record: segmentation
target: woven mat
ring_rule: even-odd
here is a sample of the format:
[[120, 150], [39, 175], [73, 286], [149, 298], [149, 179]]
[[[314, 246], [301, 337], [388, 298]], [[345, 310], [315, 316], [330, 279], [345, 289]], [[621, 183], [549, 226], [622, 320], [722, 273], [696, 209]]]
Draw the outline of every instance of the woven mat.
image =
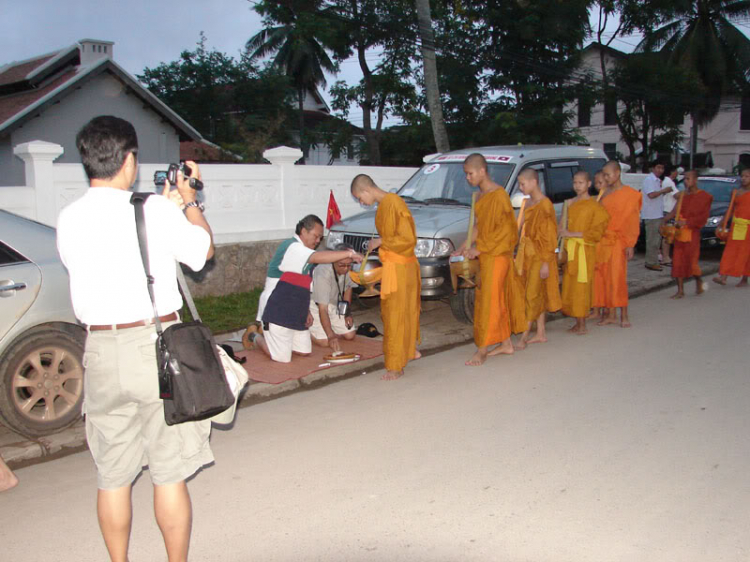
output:
[[[308, 357], [293, 355], [291, 363], [282, 363], [274, 362], [258, 349], [236, 352], [237, 357], [247, 357], [247, 361], [243, 365], [251, 380], [264, 383], [279, 384], [288, 380], [298, 379], [317, 371], [326, 369], [336, 365], [321, 367], [320, 365], [325, 363], [324, 356], [331, 353], [330, 349], [312, 345], [312, 354]], [[344, 353], [356, 353], [362, 355], [361, 360], [374, 358], [383, 355], [382, 340], [358, 336], [352, 341], [341, 341], [341, 348]], [[348, 367], [355, 365], [357, 362], [343, 364]]]

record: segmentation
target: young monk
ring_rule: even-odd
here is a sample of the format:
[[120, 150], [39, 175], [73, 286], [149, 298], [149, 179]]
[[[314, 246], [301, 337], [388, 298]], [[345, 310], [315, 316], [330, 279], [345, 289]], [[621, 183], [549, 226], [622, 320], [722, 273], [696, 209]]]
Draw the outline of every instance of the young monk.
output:
[[576, 319], [576, 323], [568, 330], [572, 333], [582, 335], [587, 333], [586, 318], [591, 308], [596, 257], [596, 244], [602, 239], [609, 220], [608, 212], [590, 196], [591, 179], [587, 171], [578, 171], [573, 178], [573, 188], [577, 196], [570, 201], [568, 208], [568, 225], [560, 225], [559, 233], [565, 240], [565, 247], [568, 257], [563, 271], [562, 294], [562, 307], [563, 313]]
[[[592, 303], [593, 309], [588, 318], [591, 319], [603, 320], [606, 316], [607, 310], [604, 304], [604, 268], [603, 264], [607, 261], [608, 250], [604, 249], [601, 239], [596, 245], [596, 253], [594, 279], [592, 290]], [[598, 171], [594, 177], [594, 186], [596, 193], [596, 201], [601, 204], [602, 200], [608, 195], [607, 185], [602, 171]]]
[[[523, 349], [530, 343], [546, 343], [546, 313], [560, 310], [562, 306], [559, 288], [559, 280], [556, 254], [557, 242], [557, 224], [555, 211], [551, 200], [542, 193], [539, 183], [538, 172], [530, 167], [518, 174], [519, 188], [529, 199], [526, 204], [522, 239], [521, 239], [515, 264], [525, 283], [525, 314], [527, 325], [525, 330], [516, 346], [517, 349]], [[534, 320], [537, 327], [535, 336], [529, 339]]]
[[679, 229], [676, 234], [673, 247], [672, 268], [672, 277], [677, 280], [678, 289], [671, 299], [680, 299], [684, 297], [684, 280], [692, 276], [696, 282], [696, 294], [701, 295], [704, 291], [699, 264], [700, 245], [701, 241], [700, 230], [706, 223], [710, 215], [711, 206], [713, 199], [712, 195], [698, 188], [697, 182], [698, 174], [696, 170], [690, 170], [685, 175], [684, 181], [686, 188], [685, 192], [680, 195], [682, 202], [680, 216], [676, 218], [677, 206], [664, 217], [665, 222], [675, 218], [675, 225]]
[[351, 185], [351, 193], [361, 204], [368, 205], [378, 204], [375, 222], [379, 238], [370, 242], [370, 249], [379, 248], [379, 258], [383, 266], [381, 286], [381, 315], [384, 326], [384, 337], [383, 344], [386, 372], [382, 380], [395, 380], [402, 376], [407, 362], [422, 357], [416, 347], [420, 337], [419, 325], [421, 281], [419, 264], [414, 252], [417, 239], [414, 220], [407, 206], [399, 196], [380, 189], [368, 175], [360, 174], [355, 177]]
[[720, 285], [726, 285], [728, 276], [742, 278], [736, 287], [747, 287], [750, 274], [750, 235], [748, 235], [748, 225], [750, 225], [750, 169], [744, 169], [741, 174], [741, 188], [736, 195], [732, 220], [732, 228], [724, 250], [720, 264], [719, 275], [712, 280]]
[[513, 209], [509, 197], [504, 188], [492, 181], [488, 174], [487, 162], [481, 154], [475, 153], [468, 156], [463, 164], [468, 184], [481, 190], [475, 206], [476, 224], [472, 238], [476, 243], [469, 248], [462, 244], [453, 255], [463, 255], [465, 259], [479, 259], [480, 268], [478, 285], [475, 290], [474, 337], [477, 350], [465, 364], [469, 366], [481, 366], [489, 356], [515, 353], [511, 338], [511, 332], [522, 332], [526, 327], [523, 306], [522, 286], [513, 266], [513, 251], [518, 240], [518, 233]]
[[634, 247], [638, 239], [640, 228], [640, 211], [642, 203], [642, 195], [631, 187], [623, 185], [621, 181], [621, 169], [618, 161], [608, 161], [602, 171], [607, 185], [607, 195], [602, 200], [602, 204], [611, 218], [601, 242], [602, 278], [602, 286], [596, 291], [594, 306], [605, 306], [608, 310], [607, 316], [598, 323], [599, 326], [617, 324], [617, 308], [620, 308], [620, 327], [631, 328], [628, 311], [627, 262], [634, 257]]

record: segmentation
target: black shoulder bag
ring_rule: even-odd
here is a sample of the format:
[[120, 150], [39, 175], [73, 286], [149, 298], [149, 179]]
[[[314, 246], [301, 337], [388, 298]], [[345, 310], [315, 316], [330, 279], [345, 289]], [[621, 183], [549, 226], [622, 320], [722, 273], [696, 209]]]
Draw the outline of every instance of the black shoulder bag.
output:
[[144, 205], [150, 193], [132, 193], [131, 202], [134, 206], [139, 245], [147, 280], [147, 287], [153, 307], [154, 319], [157, 332], [156, 350], [160, 397], [163, 401], [165, 420], [168, 425], [208, 419], [230, 408], [236, 401], [227, 381], [212, 333], [200, 320], [178, 263], [178, 282], [188, 302], [194, 321], [175, 324], [162, 331], [153, 291], [154, 279], [151, 275], [147, 245], [146, 225], [144, 218]]

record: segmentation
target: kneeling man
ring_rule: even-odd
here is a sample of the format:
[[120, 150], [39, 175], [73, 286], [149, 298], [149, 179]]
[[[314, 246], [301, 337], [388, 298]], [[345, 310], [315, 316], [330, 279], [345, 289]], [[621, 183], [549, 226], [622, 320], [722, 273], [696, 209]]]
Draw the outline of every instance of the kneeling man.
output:
[[[329, 264], [320, 264], [313, 271], [313, 287], [310, 311], [314, 322], [310, 328], [312, 341], [317, 345], [330, 348], [334, 351], [341, 351], [340, 339], [351, 341], [355, 336], [354, 322], [351, 313], [352, 290], [355, 284], [348, 274], [353, 260], [348, 258]], [[351, 247], [345, 244], [340, 244], [335, 247], [336, 251], [351, 251]]]

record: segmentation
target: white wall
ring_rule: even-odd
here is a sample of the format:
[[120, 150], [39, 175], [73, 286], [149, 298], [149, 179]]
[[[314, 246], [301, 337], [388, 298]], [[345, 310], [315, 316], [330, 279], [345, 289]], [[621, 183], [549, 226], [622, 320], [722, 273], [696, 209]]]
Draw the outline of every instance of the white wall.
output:
[[[343, 217], [349, 216], [363, 210], [350, 194], [350, 183], [358, 173], [367, 173], [385, 190], [399, 187], [418, 169], [414, 168], [342, 166], [297, 166], [293, 164], [301, 155], [301, 150], [284, 147], [265, 151], [264, 156], [273, 164], [213, 164], [200, 167], [206, 188], [201, 195], [206, 205], [206, 217], [211, 225], [218, 244], [272, 240], [288, 237], [300, 219], [307, 214], [317, 214], [325, 223], [329, 194], [332, 189]], [[88, 182], [81, 164], [52, 164], [53, 158], [27, 158], [25, 176], [39, 178], [38, 185], [11, 187], [0, 187], [0, 207], [54, 226], [60, 211], [85, 193], [88, 188]], [[153, 175], [156, 170], [166, 170], [166, 164], [141, 164], [135, 188], [139, 191], [154, 191]], [[41, 143], [38, 148], [50, 152], [55, 145]], [[38, 146], [32, 143], [29, 152]]]

